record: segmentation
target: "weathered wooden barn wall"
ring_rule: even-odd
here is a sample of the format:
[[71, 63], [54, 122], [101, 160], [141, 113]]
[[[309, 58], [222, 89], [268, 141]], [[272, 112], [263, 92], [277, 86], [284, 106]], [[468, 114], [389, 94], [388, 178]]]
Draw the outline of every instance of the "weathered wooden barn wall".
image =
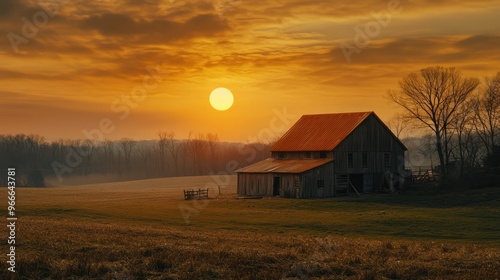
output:
[[238, 173], [237, 178], [238, 182], [237, 193], [241, 195], [258, 196], [273, 196], [273, 178], [272, 174], [264, 173]]
[[[354, 130], [341, 144], [337, 146], [333, 152], [335, 168], [337, 174], [364, 174], [363, 178], [365, 186], [363, 190], [369, 191], [383, 183], [383, 179], [380, 179], [380, 175], [388, 172], [394, 174], [403, 174], [404, 170], [404, 147], [392, 135], [385, 126], [380, 123], [372, 114]], [[389, 159], [390, 163], [387, 167], [384, 162], [384, 154], [389, 154]], [[352, 167], [348, 167], [348, 155], [352, 153]], [[367, 153], [367, 165], [363, 167], [363, 154]]]
[[237, 193], [241, 195], [258, 196], [273, 196], [274, 178], [279, 177], [279, 190], [277, 195], [284, 197], [296, 197], [296, 187], [300, 190], [301, 174], [275, 173], [238, 173], [238, 189]]
[[238, 173], [238, 186], [237, 193], [241, 195], [258, 196], [273, 196], [273, 190], [275, 177], [279, 177], [279, 190], [278, 195], [282, 197], [296, 197], [301, 185], [301, 174], [277, 173]]
[[[333, 161], [329, 163], [303, 173], [302, 174], [302, 181], [301, 198], [329, 197], [334, 196], [334, 187], [335, 189], [334, 180], [334, 169]], [[323, 181], [323, 187], [318, 187], [319, 181]]]
[[[273, 190], [275, 177], [279, 177], [279, 196], [291, 198], [303, 198], [326, 197], [334, 196], [334, 181], [333, 162], [329, 163], [300, 174], [286, 173], [238, 173], [238, 194], [242, 195], [257, 196], [273, 196]], [[323, 187], [317, 188], [320, 180]]]
[[[297, 196], [297, 191], [301, 190], [300, 189], [300, 175], [298, 174], [282, 173], [271, 173], [273, 178], [272, 184], [273, 183], [274, 185], [274, 177], [278, 177], [280, 181], [279, 190], [279, 196], [283, 197], [294, 198]], [[271, 185], [271, 188], [273, 188], [273, 185]]]

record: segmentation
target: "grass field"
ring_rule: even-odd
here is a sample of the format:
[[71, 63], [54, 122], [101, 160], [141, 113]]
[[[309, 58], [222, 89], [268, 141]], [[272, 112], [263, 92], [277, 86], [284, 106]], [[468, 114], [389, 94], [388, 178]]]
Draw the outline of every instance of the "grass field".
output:
[[[337, 198], [304, 200], [271, 198], [244, 200], [235, 199], [235, 177], [231, 176], [219, 195], [217, 188], [210, 188], [210, 200], [184, 202], [182, 190], [189, 188], [202, 188], [214, 179], [207, 176], [159, 179], [65, 187], [17, 189], [17, 274], [7, 272], [7, 264], [0, 272], [0, 279], [18, 278], [77, 279], [344, 279], [500, 279], [500, 188], [444, 193], [416, 190], [408, 191], [401, 194], [375, 194]], [[1, 249], [8, 252], [4, 240]], [[8, 208], [5, 199], [1, 207]]]

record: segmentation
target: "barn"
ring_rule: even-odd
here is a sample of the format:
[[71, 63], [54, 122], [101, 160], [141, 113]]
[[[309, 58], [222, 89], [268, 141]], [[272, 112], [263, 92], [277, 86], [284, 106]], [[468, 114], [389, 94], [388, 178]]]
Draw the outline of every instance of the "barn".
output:
[[300, 198], [308, 198], [327, 197], [357, 193], [387, 190], [394, 191], [401, 187], [404, 182], [404, 154], [406, 147], [389, 129], [374, 112], [361, 112], [357, 113], [346, 113], [303, 115], [271, 148], [271, 157], [264, 160], [236, 170], [237, 176], [237, 191], [240, 196], [274, 196]]

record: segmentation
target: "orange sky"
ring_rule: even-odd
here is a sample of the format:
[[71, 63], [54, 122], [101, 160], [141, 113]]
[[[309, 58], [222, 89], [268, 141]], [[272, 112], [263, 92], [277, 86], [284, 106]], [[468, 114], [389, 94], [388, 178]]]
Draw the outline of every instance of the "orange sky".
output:
[[[62, 138], [84, 138], [82, 131], [95, 131], [104, 121], [102, 136], [108, 139], [132, 138], [137, 139], [154, 139], [158, 130], [174, 130], [179, 138], [186, 138], [189, 132], [218, 133], [223, 141], [245, 141], [270, 135], [288, 127], [303, 114], [356, 111], [374, 111], [384, 120], [390, 119], [395, 109], [384, 97], [387, 89], [395, 89], [401, 76], [428, 66], [457, 66], [465, 75], [483, 77], [500, 71], [500, 5], [499, 1], [424, 0], [420, 1], [313, 1], [309, 0], [277, 1], [222, 0], [218, 1], [148, 0], [69, 1], [61, 0], [42, 9], [41, 5], [55, 1], [33, 0], [29, 1], [1, 0], [0, 5], [0, 112], [0, 134], [37, 133], [51, 140]], [[235, 103], [229, 111], [219, 112], [210, 107], [209, 94], [216, 87], [226, 87], [234, 93]], [[278, 118], [275, 113], [286, 109], [288, 117]], [[375, 13], [382, 20], [377, 24]], [[345, 52], [352, 54], [346, 60]]]

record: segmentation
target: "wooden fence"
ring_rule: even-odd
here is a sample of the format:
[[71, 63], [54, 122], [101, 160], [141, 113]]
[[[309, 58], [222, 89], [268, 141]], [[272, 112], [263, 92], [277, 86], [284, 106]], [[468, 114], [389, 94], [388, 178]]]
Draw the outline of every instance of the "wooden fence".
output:
[[199, 189], [197, 190], [184, 190], [184, 196], [185, 200], [200, 199], [208, 199], [208, 189]]
[[434, 181], [438, 178], [438, 174], [434, 172], [432, 167], [423, 167], [418, 166], [407, 170], [410, 171], [405, 175], [405, 179], [409, 182], [421, 182]]

